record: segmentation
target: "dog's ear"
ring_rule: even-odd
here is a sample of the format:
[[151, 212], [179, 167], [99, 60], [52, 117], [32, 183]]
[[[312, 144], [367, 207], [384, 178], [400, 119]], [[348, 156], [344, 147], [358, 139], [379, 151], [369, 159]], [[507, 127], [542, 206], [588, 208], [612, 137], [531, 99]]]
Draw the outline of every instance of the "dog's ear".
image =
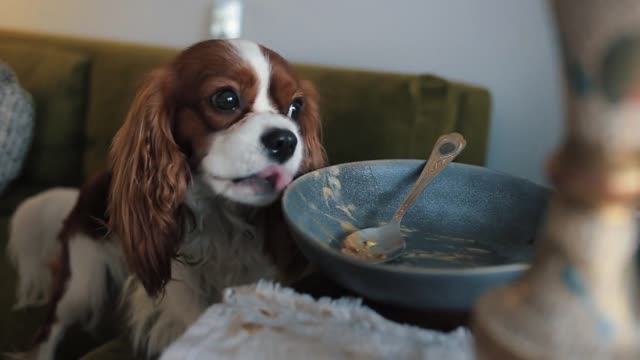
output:
[[174, 119], [173, 96], [172, 90], [174, 81], [170, 69], [164, 67], [151, 72], [138, 91], [122, 126], [114, 138], [110, 153], [112, 169], [112, 180], [109, 203], [109, 224], [112, 231], [120, 238], [129, 268], [138, 277], [149, 294], [155, 296], [163, 290], [165, 285], [171, 278], [171, 263], [177, 251], [181, 237], [182, 224], [178, 223], [190, 175], [187, 160], [175, 142], [172, 132]]
[[323, 167], [327, 165], [327, 159], [325, 150], [322, 144], [322, 127], [319, 108], [319, 97], [318, 93], [313, 85], [310, 81], [302, 80], [301, 86], [304, 96], [304, 105], [302, 108], [300, 116], [301, 131], [304, 139], [305, 151], [305, 155], [302, 168], [302, 172], [309, 172]]

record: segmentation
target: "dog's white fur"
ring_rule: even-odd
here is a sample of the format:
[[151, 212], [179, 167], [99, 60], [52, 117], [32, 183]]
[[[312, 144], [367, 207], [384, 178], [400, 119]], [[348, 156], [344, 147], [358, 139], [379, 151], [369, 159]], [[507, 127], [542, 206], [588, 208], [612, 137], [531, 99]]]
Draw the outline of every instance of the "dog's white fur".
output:
[[[75, 204], [79, 191], [71, 188], [54, 188], [25, 199], [17, 208], [10, 221], [10, 235], [7, 250], [10, 260], [17, 270], [18, 274], [15, 309], [46, 304], [50, 300], [51, 282], [51, 265], [58, 256], [61, 248], [58, 236], [62, 228], [64, 220]], [[126, 268], [117, 242], [104, 242], [96, 241], [83, 234], [78, 234], [70, 239], [69, 260], [71, 274], [67, 288], [56, 309], [57, 321], [52, 328], [47, 340], [37, 349], [38, 359], [52, 359], [57, 345], [63, 336], [67, 327], [75, 323], [80, 323], [88, 330], [94, 330], [104, 310], [105, 302], [108, 298], [105, 278], [110, 277], [116, 286], [123, 283], [126, 277]]]
[[[267, 130], [271, 128], [287, 129], [295, 133], [299, 141], [293, 156], [282, 166], [292, 176], [297, 172], [302, 162], [304, 151], [301, 143], [299, 130], [292, 121], [279, 114], [268, 112], [249, 116], [228, 129], [212, 134], [210, 142], [210, 150], [201, 163], [202, 174], [216, 193], [236, 202], [252, 205], [266, 205], [276, 200], [277, 194], [273, 193], [266, 194], [257, 193], [246, 187], [233, 185], [231, 178], [248, 176], [274, 163], [260, 149], [260, 136]], [[245, 149], [239, 152], [238, 149]]]
[[246, 61], [255, 70], [258, 75], [259, 86], [257, 95], [253, 105], [254, 112], [277, 112], [274, 106], [271, 102], [268, 95], [269, 87], [269, 79], [271, 67], [268, 61], [256, 44], [252, 42], [244, 40], [234, 40], [233, 44], [238, 55]]
[[297, 172], [303, 159], [304, 152], [299, 128], [288, 118], [277, 113], [269, 99], [268, 92], [270, 81], [270, 66], [268, 60], [255, 43], [243, 40], [235, 40], [231, 42], [239, 55], [256, 72], [258, 79], [258, 91], [253, 106], [253, 114], [227, 129], [213, 134], [210, 140], [210, 150], [201, 163], [201, 168], [209, 185], [213, 188], [216, 193], [236, 202], [253, 205], [263, 205], [274, 202], [276, 195], [255, 193], [246, 188], [234, 186], [229, 179], [248, 176], [270, 165], [272, 161], [260, 149], [260, 138], [266, 129], [275, 128], [286, 129], [296, 134], [299, 143], [292, 157], [284, 166], [286, 171], [293, 175]]
[[[274, 265], [264, 252], [264, 221], [257, 217], [258, 212], [240, 204], [265, 205], [275, 200], [275, 195], [258, 193], [233, 183], [230, 178], [248, 176], [273, 163], [260, 148], [260, 137], [270, 128], [288, 129], [298, 137], [298, 145], [293, 155], [282, 167], [293, 176], [300, 168], [304, 152], [300, 131], [296, 123], [283, 115], [274, 112], [267, 95], [270, 80], [269, 63], [256, 44], [243, 41], [231, 42], [259, 76], [260, 85], [259, 104], [264, 112], [255, 112], [228, 129], [211, 135], [209, 152], [201, 163], [201, 172], [195, 174], [187, 190], [186, 204], [194, 215], [195, 224], [184, 224], [190, 227], [178, 253], [178, 258], [172, 262], [172, 278], [159, 298], [150, 297], [135, 276], [128, 276], [123, 254], [115, 240], [97, 241], [84, 234], [74, 235], [69, 241], [71, 276], [68, 281], [67, 288], [56, 309], [57, 320], [51, 330], [49, 338], [38, 349], [38, 359], [52, 359], [57, 345], [69, 325], [80, 322], [90, 330], [98, 320], [108, 295], [105, 278], [110, 278], [116, 287], [122, 287], [134, 346], [139, 351], [149, 356], [158, 354], [185, 331], [209, 305], [220, 300], [222, 290], [229, 286], [253, 283], [261, 279], [273, 279], [276, 272]], [[58, 254], [60, 247], [56, 240], [64, 219], [72, 208], [78, 195], [78, 189], [54, 189], [25, 200], [12, 217], [9, 254], [19, 273], [17, 307], [42, 304], [47, 301], [51, 277], [48, 265]]]
[[109, 278], [115, 288], [121, 287], [127, 276], [126, 266], [117, 242], [105, 241], [100, 242], [83, 234], [79, 234], [69, 239], [69, 252], [70, 276], [68, 280], [66, 289], [56, 308], [56, 319], [45, 342], [40, 345], [38, 351], [38, 359], [52, 359], [57, 346], [69, 326], [80, 322], [87, 331], [94, 331], [105, 310], [105, 305], [111, 294], [107, 293], [108, 287], [105, 279]]
[[58, 235], [62, 228], [64, 220], [76, 202], [78, 195], [78, 190], [69, 188], [54, 188], [33, 196], [25, 200], [17, 207], [9, 223], [9, 238], [7, 253], [10, 261], [17, 271], [18, 277], [17, 281], [15, 309], [46, 304], [49, 300], [49, 293], [51, 285], [50, 263], [59, 250]]

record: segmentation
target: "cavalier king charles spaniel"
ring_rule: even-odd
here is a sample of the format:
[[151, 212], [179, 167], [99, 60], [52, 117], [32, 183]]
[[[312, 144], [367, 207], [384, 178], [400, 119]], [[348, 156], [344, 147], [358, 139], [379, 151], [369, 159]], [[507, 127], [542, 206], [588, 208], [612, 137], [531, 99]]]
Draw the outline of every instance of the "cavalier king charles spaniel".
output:
[[30, 354], [40, 359], [51, 359], [68, 326], [78, 323], [93, 330], [115, 302], [124, 304], [132, 344], [138, 354], [149, 357], [157, 356], [186, 330], [208, 306], [220, 300], [223, 289], [264, 279], [286, 282], [301, 275], [306, 264], [293, 242], [284, 221], [279, 202], [282, 191], [298, 175], [325, 166], [326, 159], [320, 138], [321, 129], [316, 92], [310, 83], [300, 78], [280, 55], [252, 42], [241, 40], [211, 40], [198, 43], [183, 51], [170, 63], [151, 72], [138, 90], [124, 122], [112, 142], [109, 169], [88, 180], [81, 189], [55, 188], [33, 196], [19, 206], [11, 220], [8, 253], [18, 272], [17, 308], [48, 303], [50, 311]]

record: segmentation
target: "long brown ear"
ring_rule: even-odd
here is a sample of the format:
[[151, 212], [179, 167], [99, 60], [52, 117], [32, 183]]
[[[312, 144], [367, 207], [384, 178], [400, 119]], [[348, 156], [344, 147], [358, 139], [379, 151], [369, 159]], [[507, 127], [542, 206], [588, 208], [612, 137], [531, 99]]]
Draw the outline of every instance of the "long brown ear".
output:
[[309, 172], [323, 167], [327, 165], [327, 159], [325, 150], [322, 144], [322, 126], [320, 118], [319, 105], [319, 96], [314, 86], [310, 81], [304, 80], [301, 84], [305, 100], [301, 115], [301, 129], [305, 145], [305, 156], [302, 168], [302, 172]]
[[137, 275], [148, 293], [153, 296], [162, 291], [166, 283], [171, 277], [171, 260], [175, 256], [181, 237], [180, 213], [190, 175], [187, 160], [174, 141], [172, 130], [174, 118], [171, 97], [172, 80], [170, 71], [164, 67], [151, 73], [145, 81], [135, 97], [124, 123], [114, 138], [111, 149], [112, 179], [109, 204], [109, 226], [120, 238], [130, 270]]

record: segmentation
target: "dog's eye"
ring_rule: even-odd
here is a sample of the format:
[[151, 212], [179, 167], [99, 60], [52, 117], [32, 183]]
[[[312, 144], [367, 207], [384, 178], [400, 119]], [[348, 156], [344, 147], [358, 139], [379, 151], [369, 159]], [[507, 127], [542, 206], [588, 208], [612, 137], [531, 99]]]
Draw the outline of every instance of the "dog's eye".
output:
[[239, 108], [240, 102], [238, 94], [234, 91], [230, 89], [224, 89], [210, 97], [210, 101], [211, 105], [217, 110], [224, 112], [234, 111]]
[[294, 120], [298, 120], [299, 115], [303, 105], [303, 103], [302, 99], [296, 97], [290, 105], [288, 111], [287, 116]]

